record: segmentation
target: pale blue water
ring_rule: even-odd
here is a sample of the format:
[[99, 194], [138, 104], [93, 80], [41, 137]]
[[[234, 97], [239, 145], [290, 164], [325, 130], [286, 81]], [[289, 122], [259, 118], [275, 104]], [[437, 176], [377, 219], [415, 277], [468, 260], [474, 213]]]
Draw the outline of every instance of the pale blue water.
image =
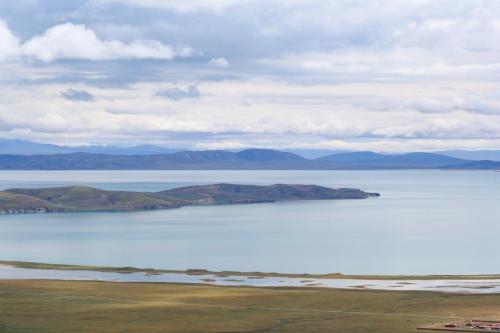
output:
[[336, 187], [354, 187], [382, 193], [382, 197], [362, 200], [293, 202], [234, 206], [188, 207], [172, 210], [123, 213], [88, 213], [0, 216], [0, 259], [94, 265], [151, 267], [169, 269], [205, 268], [212, 270], [224, 270], [311, 273], [341, 272], [352, 274], [465, 274], [500, 273], [500, 173], [487, 171], [408, 171], [91, 171], [87, 172], [1, 171], [0, 188], [53, 186], [81, 184], [110, 189], [150, 191], [192, 184], [223, 182], [260, 184], [283, 183], [315, 184]]
[[0, 279], [39, 279], [62, 280], [93, 281], [124, 282], [171, 283], [207, 284], [229, 286], [275, 287], [315, 287], [353, 289], [398, 290], [407, 290], [471, 293], [492, 294], [500, 293], [500, 279], [494, 279], [466, 280], [462, 279], [402, 280], [345, 279], [325, 278], [281, 277], [273, 277], [230, 275], [207, 274], [199, 275], [193, 275], [182, 273], [160, 273], [152, 275], [142, 272], [128, 273], [104, 272], [81, 270], [25, 269], [0, 265]]

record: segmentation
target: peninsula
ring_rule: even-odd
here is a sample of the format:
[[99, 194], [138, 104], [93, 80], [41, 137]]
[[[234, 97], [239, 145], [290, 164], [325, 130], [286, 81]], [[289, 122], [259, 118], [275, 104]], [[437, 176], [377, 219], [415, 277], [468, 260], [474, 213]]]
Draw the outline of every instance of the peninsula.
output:
[[370, 193], [355, 189], [347, 188], [333, 189], [327, 187], [312, 185], [278, 184], [266, 186], [229, 184], [214, 184], [183, 187], [156, 192], [111, 191], [82, 186], [77, 186], [31, 189], [18, 188], [0, 191], [0, 215], [57, 212], [100, 211], [123, 211], [146, 210], [176, 208], [186, 206], [213, 205], [244, 204], [297, 200], [326, 200], [349, 199], [363, 199], [379, 196], [379, 193]]

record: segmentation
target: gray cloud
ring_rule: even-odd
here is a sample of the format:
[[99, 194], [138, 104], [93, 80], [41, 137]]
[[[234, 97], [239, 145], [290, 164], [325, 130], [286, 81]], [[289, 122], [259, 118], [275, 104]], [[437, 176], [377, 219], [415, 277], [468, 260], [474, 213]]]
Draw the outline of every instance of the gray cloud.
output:
[[188, 99], [195, 99], [200, 98], [201, 94], [198, 88], [194, 85], [190, 85], [185, 88], [176, 88], [178, 87], [162, 89], [156, 92], [156, 96], [162, 97], [170, 100], [177, 101]]
[[87, 102], [91, 102], [95, 100], [94, 96], [88, 92], [84, 90], [81, 90], [69, 89], [65, 91], [63, 91], [60, 93], [63, 98], [67, 100], [74, 101]]

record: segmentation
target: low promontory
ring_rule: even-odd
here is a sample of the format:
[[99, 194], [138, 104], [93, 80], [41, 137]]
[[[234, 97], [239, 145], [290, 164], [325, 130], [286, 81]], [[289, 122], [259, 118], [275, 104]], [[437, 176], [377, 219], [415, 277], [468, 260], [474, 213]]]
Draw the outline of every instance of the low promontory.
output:
[[0, 191], [0, 214], [14, 214], [87, 211], [123, 211], [164, 209], [188, 206], [211, 205], [245, 204], [297, 200], [326, 200], [349, 199], [364, 199], [380, 195], [376, 193], [369, 193], [356, 189], [344, 188], [336, 189], [314, 185], [277, 184], [266, 186], [229, 184], [214, 184], [183, 187], [156, 192], [111, 191], [82, 186], [77, 186], [31, 189], [18, 188]]

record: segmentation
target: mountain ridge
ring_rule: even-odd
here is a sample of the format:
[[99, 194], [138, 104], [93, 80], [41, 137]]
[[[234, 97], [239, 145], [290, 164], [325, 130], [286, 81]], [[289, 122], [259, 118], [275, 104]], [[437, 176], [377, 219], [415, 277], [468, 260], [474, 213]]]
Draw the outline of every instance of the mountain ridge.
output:
[[338, 152], [315, 158], [307, 158], [291, 152], [271, 149], [255, 148], [250, 148], [238, 151], [216, 150], [203, 150], [197, 151], [185, 150], [166, 153], [118, 154], [87, 152], [77, 152], [53, 154], [0, 154], [0, 170], [246, 170], [368, 170], [391, 169], [438, 169], [491, 170], [500, 169], [500, 165], [492, 161], [477, 161], [459, 158], [442, 154], [422, 152], [416, 152], [400, 154], [385, 154], [368, 151], [348, 152]]
[[[469, 169], [470, 161], [432, 153], [412, 153], [396, 155], [381, 154], [369, 152], [338, 153], [315, 159], [306, 159], [294, 154], [273, 150], [250, 149], [235, 153], [223, 150], [205, 151], [182, 151], [169, 154], [139, 155], [120, 155], [81, 153], [38, 155], [0, 155], [0, 170], [246, 170], [363, 170], [396, 169]], [[496, 164], [492, 161], [485, 169], [493, 169]], [[480, 164], [476, 169], [481, 169]]]

